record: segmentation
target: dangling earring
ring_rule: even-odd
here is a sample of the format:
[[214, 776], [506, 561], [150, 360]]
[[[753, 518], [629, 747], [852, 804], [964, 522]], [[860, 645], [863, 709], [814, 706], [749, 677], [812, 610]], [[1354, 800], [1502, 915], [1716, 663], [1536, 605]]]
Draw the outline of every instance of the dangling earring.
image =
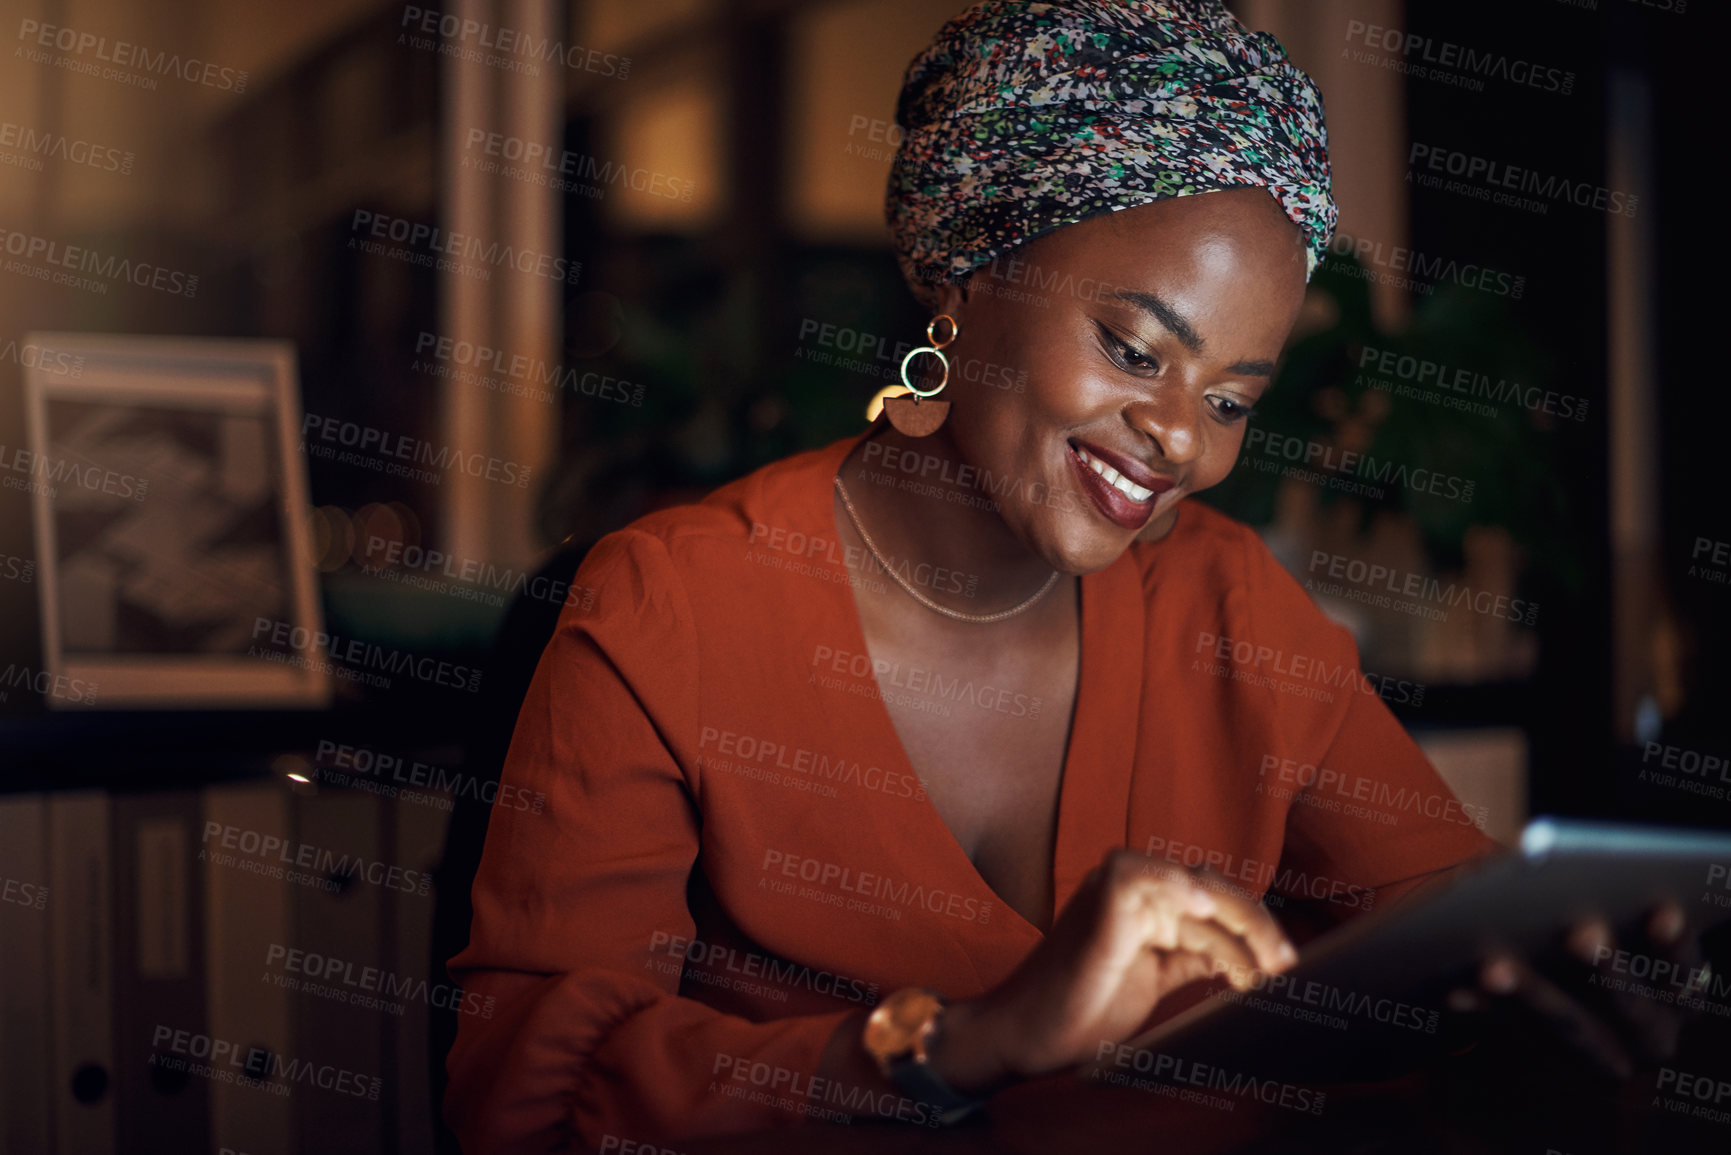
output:
[[[902, 360], [900, 372], [902, 382], [910, 392], [886, 398], [882, 405], [890, 423], [900, 432], [909, 437], [924, 437], [936, 431], [946, 420], [950, 407], [949, 401], [929, 400], [943, 390], [947, 384], [950, 367], [942, 349], [959, 336], [959, 323], [948, 314], [941, 314], [929, 321], [926, 332], [930, 345], [913, 348]], [[942, 379], [935, 387], [922, 392], [909, 380], [908, 367], [913, 358], [922, 352], [936, 355], [943, 367]], [[949, 334], [940, 342], [934, 332], [939, 321], [948, 322]]]

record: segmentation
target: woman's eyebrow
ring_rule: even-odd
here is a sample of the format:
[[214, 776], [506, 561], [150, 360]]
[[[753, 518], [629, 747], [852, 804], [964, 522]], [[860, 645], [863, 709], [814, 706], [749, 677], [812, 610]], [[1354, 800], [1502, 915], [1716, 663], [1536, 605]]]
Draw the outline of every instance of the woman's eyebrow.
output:
[[1276, 363], [1268, 360], [1247, 360], [1237, 362], [1228, 367], [1228, 372], [1239, 375], [1272, 377]]
[[1114, 298], [1136, 305], [1152, 315], [1193, 353], [1200, 353], [1205, 342], [1190, 323], [1171, 305], [1155, 294], [1135, 290], [1121, 289], [1113, 293]]
[[[1137, 306], [1152, 315], [1193, 353], [1200, 353], [1206, 342], [1176, 309], [1157, 295], [1138, 290], [1120, 289], [1112, 294], [1115, 298]], [[1228, 372], [1241, 375], [1272, 377], [1276, 363], [1269, 360], [1243, 360], [1228, 367]]]

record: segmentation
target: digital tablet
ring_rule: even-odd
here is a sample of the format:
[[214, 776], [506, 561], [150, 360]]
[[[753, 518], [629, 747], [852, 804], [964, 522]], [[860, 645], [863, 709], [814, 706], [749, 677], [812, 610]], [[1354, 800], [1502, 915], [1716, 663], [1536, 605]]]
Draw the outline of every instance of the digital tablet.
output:
[[[1376, 1081], [1412, 1071], [1440, 1054], [1444, 1001], [1452, 988], [1476, 985], [1476, 968], [1490, 952], [1503, 949], [1529, 959], [1541, 969], [1564, 958], [1562, 940], [1575, 921], [1598, 914], [1611, 924], [1621, 947], [1635, 942], [1651, 909], [1667, 897], [1681, 903], [1696, 931], [1731, 919], [1731, 833], [1540, 817], [1524, 829], [1518, 848], [1464, 868], [1433, 892], [1359, 919], [1308, 944], [1293, 967], [1281, 975], [1257, 975], [1257, 988], [1242, 994], [1225, 989], [1126, 1044], [1103, 1048], [1082, 1074], [1120, 1085], [1204, 1070], [1262, 1079], [1310, 1083]], [[1664, 961], [1626, 950], [1603, 957], [1596, 972], [1602, 982], [1644, 985], [1666, 999], [1700, 999], [1731, 1014], [1731, 975], [1683, 969], [1673, 973]]]

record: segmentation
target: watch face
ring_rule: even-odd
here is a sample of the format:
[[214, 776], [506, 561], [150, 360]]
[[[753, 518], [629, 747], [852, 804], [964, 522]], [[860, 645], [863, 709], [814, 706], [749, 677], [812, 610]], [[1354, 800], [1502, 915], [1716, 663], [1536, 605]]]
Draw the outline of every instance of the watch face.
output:
[[911, 1054], [924, 1059], [924, 1038], [933, 1028], [935, 1017], [942, 1007], [942, 1001], [934, 992], [918, 989], [903, 989], [894, 993], [874, 1010], [868, 1020], [864, 1031], [863, 1042], [867, 1050], [883, 1065]]

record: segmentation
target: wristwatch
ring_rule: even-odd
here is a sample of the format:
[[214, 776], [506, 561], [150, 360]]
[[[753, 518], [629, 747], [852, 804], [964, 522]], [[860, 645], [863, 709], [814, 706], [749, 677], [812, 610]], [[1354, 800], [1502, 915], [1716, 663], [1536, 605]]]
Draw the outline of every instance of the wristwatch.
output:
[[957, 1123], [982, 1105], [985, 1100], [956, 1092], [929, 1066], [929, 1050], [936, 1038], [947, 1001], [939, 992], [922, 988], [903, 988], [891, 994], [874, 1009], [865, 1026], [862, 1041], [881, 1071], [907, 1098], [932, 1108], [942, 1125]]

